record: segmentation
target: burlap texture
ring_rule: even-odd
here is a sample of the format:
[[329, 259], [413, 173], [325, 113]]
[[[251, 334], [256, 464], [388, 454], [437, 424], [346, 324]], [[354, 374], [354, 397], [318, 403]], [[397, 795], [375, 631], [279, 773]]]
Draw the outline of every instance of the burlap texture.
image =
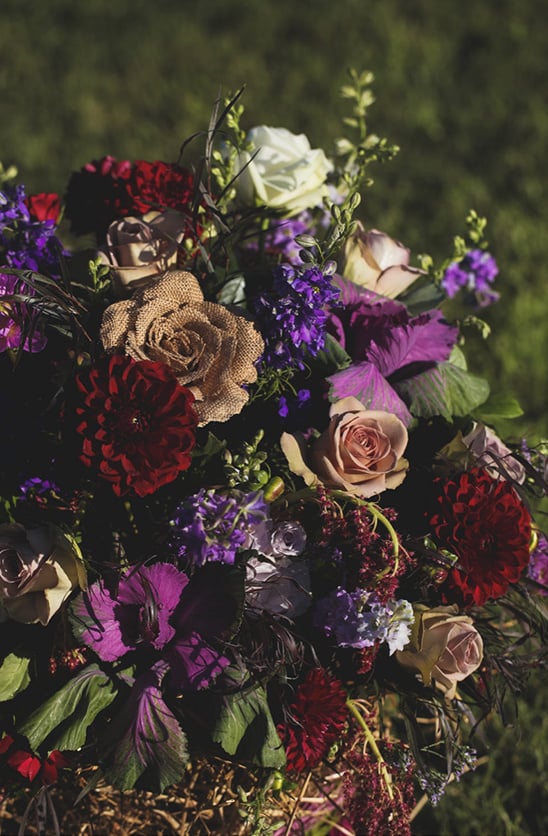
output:
[[234, 313], [222, 305], [206, 301], [196, 278], [187, 271], [169, 271], [153, 283], [134, 293], [131, 298], [112, 304], [104, 312], [100, 333], [102, 344], [107, 352], [122, 350], [137, 361], [145, 359], [164, 362], [172, 369], [181, 384], [191, 389], [196, 399], [195, 406], [202, 426], [213, 421], [225, 421], [241, 411], [248, 399], [248, 394], [241, 386], [254, 382], [258, 376], [255, 365], [264, 348], [263, 340], [252, 322], [242, 315]]

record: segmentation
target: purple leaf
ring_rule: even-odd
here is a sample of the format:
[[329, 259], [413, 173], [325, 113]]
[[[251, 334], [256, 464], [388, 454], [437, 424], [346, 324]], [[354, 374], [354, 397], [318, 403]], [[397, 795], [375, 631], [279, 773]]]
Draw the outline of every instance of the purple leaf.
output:
[[363, 362], [342, 370], [327, 378], [331, 386], [329, 397], [331, 401], [337, 401], [350, 396], [357, 398], [366, 409], [385, 411], [397, 415], [407, 426], [411, 421], [411, 415], [404, 402], [372, 362]]

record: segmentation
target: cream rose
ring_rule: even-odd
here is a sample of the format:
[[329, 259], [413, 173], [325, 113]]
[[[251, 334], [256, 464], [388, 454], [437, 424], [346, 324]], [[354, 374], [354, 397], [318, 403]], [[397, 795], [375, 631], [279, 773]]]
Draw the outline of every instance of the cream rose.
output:
[[299, 437], [284, 433], [281, 438], [281, 446], [292, 471], [303, 478], [309, 486], [320, 483], [332, 488], [343, 490], [363, 498], [367, 498], [398, 486], [405, 478], [408, 462], [402, 457], [407, 445], [408, 435], [406, 427], [398, 417], [390, 413], [365, 409], [357, 399], [348, 397], [332, 405], [330, 412], [330, 422], [324, 433], [307, 448]]
[[235, 314], [222, 305], [205, 301], [197, 279], [190, 273], [182, 271], [171, 271], [145, 287], [137, 290], [130, 298], [110, 305], [104, 313], [99, 335], [106, 352], [122, 350], [135, 360], [148, 360], [165, 363], [172, 369], [180, 384], [189, 388], [195, 396], [194, 406], [202, 425], [212, 421], [225, 421], [242, 410], [248, 399], [248, 394], [242, 386], [256, 381], [257, 375], [255, 364], [264, 349], [263, 340], [253, 324], [243, 315]]
[[332, 167], [322, 149], [311, 149], [309, 141], [304, 134], [297, 135], [284, 128], [257, 126], [248, 133], [247, 140], [251, 147], [249, 151], [241, 152], [238, 158], [235, 185], [239, 202], [248, 205], [255, 203], [282, 210], [292, 215], [320, 205], [327, 194], [326, 178]]
[[51, 525], [28, 529], [17, 523], [0, 525], [0, 602], [9, 617], [23, 623], [40, 623], [46, 626], [75, 587], [86, 588], [86, 575], [79, 550], [62, 532]]
[[347, 240], [342, 249], [338, 269], [341, 275], [355, 284], [390, 298], [395, 298], [410, 286], [424, 272], [420, 269], [409, 267], [410, 251], [400, 243], [395, 241], [381, 231], [374, 229], [367, 231], [360, 222], [355, 231]]
[[476, 423], [471, 432], [462, 438], [464, 444], [474, 456], [479, 464], [486, 469], [491, 476], [496, 479], [503, 479], [507, 476], [518, 484], [522, 484], [525, 480], [526, 476], [525, 468], [517, 459], [512, 456], [512, 452], [490, 428], [481, 423]]
[[455, 695], [458, 682], [464, 680], [480, 666], [483, 658], [483, 642], [470, 617], [459, 614], [456, 606], [439, 607], [435, 609], [429, 609], [421, 605], [415, 605], [415, 621], [410, 641], [407, 647], [395, 654], [398, 662], [410, 670], [419, 672], [425, 685], [433, 685], [443, 692], [448, 699], [452, 699]]
[[132, 285], [132, 289], [164, 273], [171, 267], [176, 266], [179, 246], [183, 240], [186, 226], [184, 215], [174, 210], [168, 210], [164, 212], [151, 212], [141, 218], [129, 216], [115, 221], [109, 226], [106, 237], [106, 246], [99, 251], [99, 259], [110, 268], [116, 288], [120, 291]]

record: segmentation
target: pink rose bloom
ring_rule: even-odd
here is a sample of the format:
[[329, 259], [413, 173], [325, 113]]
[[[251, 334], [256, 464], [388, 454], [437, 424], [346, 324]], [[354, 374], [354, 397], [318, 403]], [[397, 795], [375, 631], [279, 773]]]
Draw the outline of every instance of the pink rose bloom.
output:
[[356, 230], [346, 241], [342, 251], [339, 267], [340, 274], [355, 284], [390, 298], [395, 298], [410, 286], [424, 271], [409, 266], [410, 251], [400, 243], [393, 240], [386, 234], [375, 229], [366, 231], [362, 224], [358, 224]]
[[470, 617], [458, 614], [457, 606], [440, 607], [431, 610], [421, 605], [415, 605], [415, 621], [410, 642], [403, 651], [396, 651], [396, 660], [410, 670], [419, 672], [425, 685], [433, 685], [445, 693], [448, 700], [455, 696], [457, 684], [478, 669], [483, 659], [483, 642]]
[[324, 433], [307, 448], [301, 438], [284, 432], [281, 438], [281, 446], [292, 471], [303, 478], [309, 486], [320, 484], [348, 492], [363, 498], [368, 498], [385, 490], [395, 488], [403, 482], [409, 463], [402, 457], [407, 445], [408, 435], [406, 427], [398, 417], [388, 412], [368, 410], [355, 398], [349, 396], [332, 405], [330, 412], [330, 422]]

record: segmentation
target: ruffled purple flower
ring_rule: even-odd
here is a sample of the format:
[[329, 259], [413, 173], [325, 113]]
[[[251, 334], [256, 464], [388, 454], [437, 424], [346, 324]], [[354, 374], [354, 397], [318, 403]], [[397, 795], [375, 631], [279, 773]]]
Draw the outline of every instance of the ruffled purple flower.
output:
[[47, 343], [47, 339], [41, 331], [33, 327], [36, 321], [36, 316], [28, 304], [8, 300], [2, 301], [2, 297], [23, 293], [30, 296], [35, 296], [34, 291], [24, 282], [11, 274], [0, 273], [0, 352], [19, 349], [32, 353], [42, 351]]
[[117, 661], [132, 651], [157, 651], [163, 659], [169, 662], [172, 676], [177, 687], [194, 689], [207, 687], [230, 663], [229, 658], [209, 644], [209, 637], [231, 620], [233, 607], [226, 599], [218, 600], [218, 590], [193, 581], [171, 564], [159, 563], [130, 569], [120, 578], [117, 593], [110, 593], [101, 582], [95, 583], [74, 601], [72, 607], [72, 620], [74, 633], [81, 642], [89, 647], [105, 662]]
[[340, 291], [333, 284], [331, 276], [315, 266], [281, 264], [274, 272], [274, 294], [262, 294], [255, 302], [255, 311], [257, 324], [265, 341], [265, 349], [262, 360], [265, 365], [277, 369], [291, 367], [303, 369], [306, 356], [315, 356], [324, 348], [326, 336], [327, 307], [337, 300]]
[[461, 289], [473, 293], [479, 305], [484, 307], [498, 300], [499, 294], [492, 290], [492, 285], [498, 273], [498, 268], [494, 258], [488, 252], [477, 249], [472, 249], [460, 261], [452, 263], [446, 270], [440, 285], [449, 298], [453, 298]]
[[16, 269], [24, 269], [45, 273], [49, 276], [59, 276], [59, 255], [63, 250], [61, 243], [55, 236], [56, 224], [53, 220], [38, 221], [32, 217], [25, 202], [26, 198], [24, 185], [5, 186], [0, 193], [0, 253], [4, 264]]
[[431, 310], [414, 317], [410, 315], [405, 305], [360, 288], [337, 276], [341, 292], [340, 304], [330, 312], [328, 329], [350, 356], [353, 364], [327, 378], [331, 385], [330, 398], [333, 402], [353, 395], [367, 408], [387, 411], [397, 415], [407, 426], [412, 418], [408, 408], [397, 388], [421, 373], [449, 359], [458, 335], [458, 328], [447, 323], [438, 309]]
[[247, 494], [241, 491], [233, 490], [227, 493], [221, 493], [211, 489], [203, 489], [179, 505], [172, 520], [173, 532], [171, 543], [178, 557], [189, 565], [199, 567], [211, 562], [216, 563], [233, 564], [238, 550], [246, 547], [249, 536], [249, 530], [268, 517], [268, 510], [263, 493], [259, 491]]
[[382, 604], [374, 593], [361, 589], [351, 592], [339, 587], [317, 603], [315, 613], [315, 625], [320, 629], [339, 646], [360, 649], [384, 642], [388, 643], [390, 654], [403, 649], [409, 640], [410, 632], [414, 617], [412, 606], [407, 600], [390, 600]]

